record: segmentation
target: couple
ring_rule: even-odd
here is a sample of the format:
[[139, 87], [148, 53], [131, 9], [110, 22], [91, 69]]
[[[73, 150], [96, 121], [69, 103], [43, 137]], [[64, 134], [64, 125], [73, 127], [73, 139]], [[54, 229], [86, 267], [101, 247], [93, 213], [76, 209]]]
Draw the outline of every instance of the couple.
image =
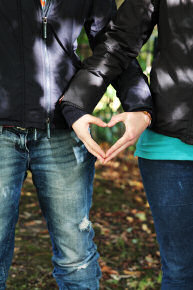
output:
[[[126, 130], [124, 136], [105, 154], [88, 135], [88, 125], [94, 121], [88, 113], [73, 123], [72, 127], [89, 151], [105, 163], [127, 147], [135, 143], [139, 136], [136, 153], [139, 158], [139, 165], [145, 189], [152, 213], [160, 249], [163, 276], [161, 290], [193, 290], [193, 284], [193, 161], [193, 47], [193, 1], [167, 0], [125, 0], [114, 19], [110, 23], [100, 42], [94, 50], [93, 56], [84, 61], [83, 67], [75, 76], [60, 102], [63, 107], [70, 104], [90, 113], [99, 100], [107, 85], [119, 76], [117, 85], [123, 85], [125, 78], [123, 74], [124, 70], [132, 67], [133, 58], [137, 56], [142, 46], [149, 38], [155, 26], [158, 26], [158, 46], [151, 73], [151, 80], [150, 85], [152, 97], [152, 108], [149, 95], [142, 95], [143, 88], [138, 87], [141, 82], [136, 74], [133, 80], [136, 79], [136, 88], [132, 80], [132, 73], [128, 81], [129, 85], [126, 94], [125, 88], [119, 87], [118, 95], [126, 112], [113, 117], [108, 126], [113, 126], [118, 122], [124, 122]], [[137, 96], [132, 95], [133, 90], [138, 92]], [[96, 124], [105, 126], [97, 120]], [[150, 124], [150, 128], [146, 129]]]
[[[193, 248], [191, 244], [193, 237], [192, 227], [193, 201], [192, 193], [193, 155], [193, 111], [192, 101], [193, 91], [193, 2], [189, 0], [126, 0], [116, 14], [115, 0], [48, 0], [40, 2], [40, 0], [14, 0], [10, 3], [5, 1], [1, 3], [0, 12], [0, 51], [1, 55], [0, 64], [0, 205], [0, 290], [5, 289], [8, 272], [13, 257], [15, 226], [18, 220], [20, 192], [28, 170], [32, 172], [33, 181], [36, 187], [40, 206], [45, 217], [53, 246], [53, 275], [60, 289], [80, 290], [87, 289], [99, 289], [100, 269], [97, 261], [99, 256], [93, 240], [94, 233], [89, 218], [89, 212], [92, 200], [92, 184], [94, 173], [95, 156], [102, 162], [107, 162], [122, 150], [136, 141], [141, 134], [136, 153], [155, 224], [160, 249], [163, 273], [162, 290], [173, 289], [188, 290], [193, 289]], [[105, 127], [102, 121], [90, 115], [109, 83], [113, 84], [122, 103], [125, 112], [114, 117], [107, 126], [113, 126], [118, 122], [124, 122], [126, 129], [124, 136], [106, 153], [93, 141], [88, 131], [90, 122]], [[146, 80], [135, 58], [143, 45], [150, 36], [155, 25], [158, 25], [158, 49], [151, 73], [151, 95]], [[84, 24], [94, 54], [81, 65], [76, 55], [76, 40]]]

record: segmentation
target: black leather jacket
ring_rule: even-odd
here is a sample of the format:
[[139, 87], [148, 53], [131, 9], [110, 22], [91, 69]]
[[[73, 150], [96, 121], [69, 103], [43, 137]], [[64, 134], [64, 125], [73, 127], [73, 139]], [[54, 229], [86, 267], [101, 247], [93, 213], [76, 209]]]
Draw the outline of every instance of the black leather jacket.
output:
[[[169, 0], [125, 0], [118, 12], [116, 19], [111, 22], [101, 42], [96, 48], [93, 56], [85, 61], [84, 65], [84, 69], [79, 72], [73, 80], [71, 85], [64, 97], [63, 102], [69, 103], [73, 103], [77, 106], [84, 108], [84, 110], [91, 111], [93, 107], [93, 102], [97, 103], [101, 93], [109, 82], [127, 68], [133, 57], [137, 56], [141, 48], [150, 36], [155, 25], [158, 24], [158, 52], [154, 61], [151, 73], [151, 90], [154, 104], [155, 120], [152, 129], [160, 133], [170, 136], [177, 137], [189, 144], [193, 144], [193, 2], [189, 1]], [[140, 95], [139, 98], [130, 101], [131, 108], [141, 101]], [[74, 92], [78, 86], [80, 93], [76, 99], [74, 97]], [[92, 97], [92, 102], [88, 99]]]
[[[81, 63], [76, 54], [77, 40], [83, 26], [85, 27], [92, 49], [96, 45], [99, 34], [106, 26], [116, 12], [115, 0], [47, 0], [46, 8], [43, 13], [39, 0], [12, 0], [10, 1], [2, 1], [0, 8], [0, 119], [0, 125], [8, 125], [24, 127], [34, 127], [44, 129], [49, 122], [51, 127], [64, 128], [66, 125], [65, 120], [58, 102], [59, 99], [67, 88], [71, 79], [79, 68], [81, 67]], [[144, 82], [144, 89], [150, 97], [144, 78], [140, 71], [137, 76]]]

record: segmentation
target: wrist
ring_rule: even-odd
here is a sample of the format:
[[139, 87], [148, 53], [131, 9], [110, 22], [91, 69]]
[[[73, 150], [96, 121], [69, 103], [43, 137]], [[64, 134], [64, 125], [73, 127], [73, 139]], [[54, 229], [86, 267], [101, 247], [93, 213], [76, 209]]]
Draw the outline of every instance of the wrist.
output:
[[148, 125], [148, 128], [150, 126], [152, 121], [152, 117], [150, 113], [147, 111], [143, 111], [141, 112], [145, 115], [145, 119]]

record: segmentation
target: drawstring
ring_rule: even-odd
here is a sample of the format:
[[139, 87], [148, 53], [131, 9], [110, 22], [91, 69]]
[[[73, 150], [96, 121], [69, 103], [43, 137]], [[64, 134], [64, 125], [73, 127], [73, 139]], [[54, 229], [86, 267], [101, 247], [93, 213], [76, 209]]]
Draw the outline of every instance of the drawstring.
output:
[[34, 128], [34, 140], [37, 141], [37, 130], [38, 129]]

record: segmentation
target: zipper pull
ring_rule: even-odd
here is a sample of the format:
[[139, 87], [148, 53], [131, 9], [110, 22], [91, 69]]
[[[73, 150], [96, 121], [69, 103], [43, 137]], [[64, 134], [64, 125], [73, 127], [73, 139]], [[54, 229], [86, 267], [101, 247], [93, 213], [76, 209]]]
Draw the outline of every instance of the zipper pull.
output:
[[50, 120], [48, 117], [47, 122], [47, 138], [50, 139], [51, 138], [50, 129]]
[[47, 17], [43, 17], [42, 20], [42, 25], [43, 35], [43, 39], [46, 40], [47, 38], [47, 25], [48, 21], [47, 23]]

